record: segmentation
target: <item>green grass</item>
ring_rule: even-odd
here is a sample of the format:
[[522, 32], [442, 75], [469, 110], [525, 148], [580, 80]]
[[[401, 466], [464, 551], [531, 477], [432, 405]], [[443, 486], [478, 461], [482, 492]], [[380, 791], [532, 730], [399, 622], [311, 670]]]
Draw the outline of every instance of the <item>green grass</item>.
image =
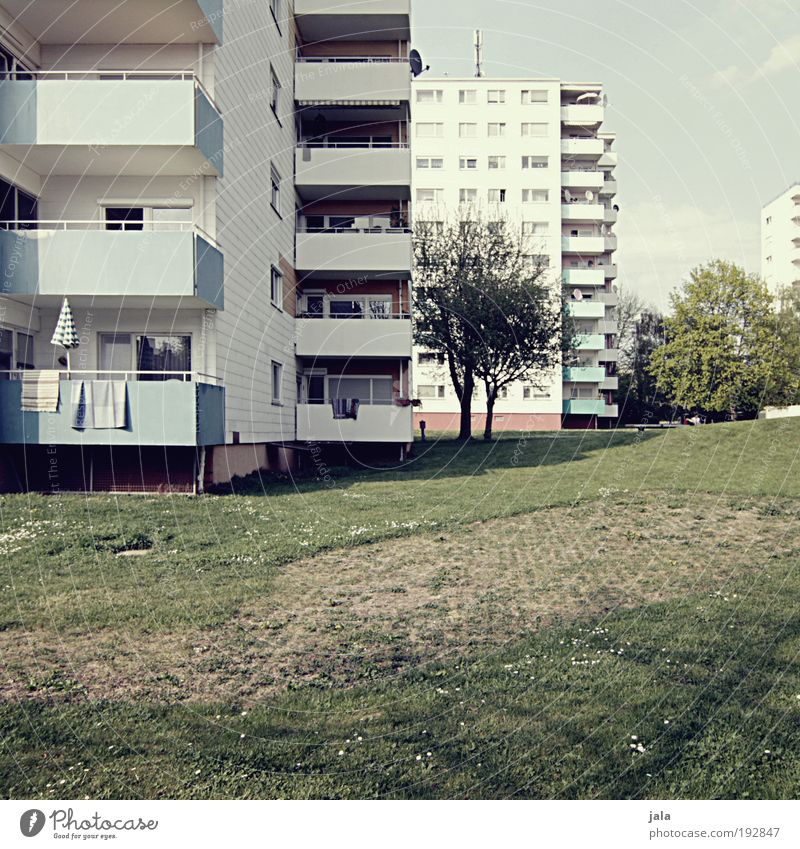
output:
[[[754, 570], [743, 552], [741, 570], [716, 594], [701, 592], [646, 606], [562, 622], [489, 654], [464, 651], [449, 662], [414, 666], [401, 675], [346, 687], [288, 689], [259, 705], [209, 704], [130, 703], [113, 695], [88, 702], [81, 690], [80, 672], [31, 683], [31, 701], [0, 703], [0, 793], [9, 797], [325, 797], [792, 798], [800, 791], [800, 691], [797, 551], [788, 551]], [[249, 495], [203, 497], [9, 496], [0, 499], [0, 553], [3, 557], [0, 631], [23, 642], [28, 632], [51, 634], [54, 644], [68, 634], [117, 633], [130, 640], [233, 623], [244, 604], [269, 595], [286, 563], [328, 550], [439, 531], [459, 533], [475, 522], [539, 511], [545, 524], [550, 508], [608, 499], [631, 508], [696, 498], [700, 512], [719, 495], [734, 509], [757, 503], [764, 520], [800, 507], [800, 423], [784, 420], [645, 434], [586, 433], [510, 435], [491, 445], [427, 444], [400, 469], [337, 473], [332, 485], [312, 480], [268, 486]], [[593, 528], [577, 525], [564, 533], [591, 547]], [[119, 557], [120, 550], [145, 548], [143, 557]]]

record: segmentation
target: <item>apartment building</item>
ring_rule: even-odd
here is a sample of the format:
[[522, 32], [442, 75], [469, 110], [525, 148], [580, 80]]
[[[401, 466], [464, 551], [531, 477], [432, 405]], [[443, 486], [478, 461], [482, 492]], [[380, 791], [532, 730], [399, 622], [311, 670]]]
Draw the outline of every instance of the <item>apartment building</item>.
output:
[[[617, 220], [614, 135], [600, 131], [605, 118], [605, 97], [600, 84], [573, 84], [554, 79], [467, 77], [424, 77], [415, 80], [412, 153], [414, 202], [416, 219], [435, 220], [458, 217], [467, 209], [477, 209], [484, 217], [504, 216], [519, 228], [533, 262], [544, 258], [551, 285], [558, 290], [566, 283], [579, 336], [578, 362], [555, 373], [509, 386], [495, 406], [495, 429], [554, 430], [562, 427], [589, 428], [610, 426], [616, 416], [617, 364], [614, 281], [616, 277], [614, 224]], [[457, 429], [459, 406], [440, 351], [414, 350], [415, 394], [424, 404], [416, 419], [425, 419], [428, 429]], [[485, 420], [485, 393], [479, 388], [473, 402], [473, 425], [482, 427]]]
[[789, 188], [763, 207], [761, 222], [761, 273], [771, 292], [775, 294], [792, 287], [800, 287], [800, 183], [795, 183]]
[[[409, 394], [411, 245], [408, 231], [410, 75], [408, 67], [409, 1], [333, 4], [319, 0], [265, 0], [261, 3], [185, 0], [170, 4], [147, 0], [116, 5], [101, 17], [91, 0], [78, 0], [66, 9], [54, 0], [0, 0], [0, 168], [4, 197], [0, 228], [0, 442], [3, 446], [0, 485], [52, 491], [78, 489], [195, 489], [262, 469], [293, 468], [316, 445], [366, 443], [400, 452], [413, 438]], [[70, 352], [49, 342], [67, 298], [80, 344]]]

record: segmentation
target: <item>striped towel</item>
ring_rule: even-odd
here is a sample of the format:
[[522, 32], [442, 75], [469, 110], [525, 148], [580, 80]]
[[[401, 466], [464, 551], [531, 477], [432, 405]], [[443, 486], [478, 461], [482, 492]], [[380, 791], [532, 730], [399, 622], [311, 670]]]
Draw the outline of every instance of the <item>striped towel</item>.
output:
[[337, 398], [332, 400], [333, 416], [334, 420], [338, 420], [350, 418], [350, 403], [348, 399]]
[[39, 412], [57, 412], [59, 401], [59, 390], [60, 372], [55, 370], [25, 370], [22, 374], [21, 410]]
[[72, 386], [72, 427], [79, 430], [90, 429], [106, 429], [125, 428], [127, 416], [127, 384], [123, 381], [97, 381], [75, 381]]

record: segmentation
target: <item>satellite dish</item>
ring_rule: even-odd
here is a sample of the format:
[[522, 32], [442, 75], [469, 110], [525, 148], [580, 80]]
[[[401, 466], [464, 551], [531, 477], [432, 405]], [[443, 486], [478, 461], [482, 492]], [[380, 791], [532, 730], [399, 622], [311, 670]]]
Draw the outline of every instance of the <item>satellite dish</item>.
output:
[[607, 107], [608, 103], [608, 96], [604, 94], [602, 101], [602, 104], [604, 108]]
[[619, 212], [619, 206], [615, 204], [613, 207], [613, 209], [615, 212]]
[[417, 77], [425, 71], [429, 70], [430, 66], [425, 66], [420, 53], [416, 49], [410, 50], [409, 59], [413, 76]]
[[569, 204], [572, 200], [572, 195], [569, 189], [565, 189], [564, 194], [565, 199]]
[[590, 202], [594, 199], [594, 195], [592, 191], [591, 190], [587, 190], [585, 194], [586, 200]]
[[582, 301], [583, 299], [583, 294], [581, 290], [579, 289], [574, 289], [572, 295], [574, 300], [578, 301]]

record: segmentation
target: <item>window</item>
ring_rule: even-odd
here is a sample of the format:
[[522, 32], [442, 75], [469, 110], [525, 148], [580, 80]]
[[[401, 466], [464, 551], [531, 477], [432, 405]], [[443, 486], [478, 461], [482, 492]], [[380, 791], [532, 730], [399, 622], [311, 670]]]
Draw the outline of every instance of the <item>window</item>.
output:
[[504, 170], [506, 167], [506, 157], [504, 156], [493, 155], [488, 157], [488, 166], [490, 170]]
[[280, 207], [280, 190], [281, 178], [274, 166], [271, 166], [271, 205], [279, 215], [281, 214]]
[[283, 301], [283, 275], [278, 269], [273, 266], [271, 269], [271, 285], [270, 292], [272, 305], [282, 309]]
[[548, 222], [524, 221], [522, 225], [522, 230], [523, 236], [527, 236], [546, 235], [549, 230], [549, 226]]
[[506, 131], [507, 125], [504, 123], [488, 123], [488, 133], [489, 137], [502, 137], [506, 135]]
[[506, 101], [506, 94], [505, 90], [488, 90], [487, 95], [487, 102], [490, 104], [504, 104]]
[[464, 138], [477, 138], [477, 123], [459, 123], [459, 137]]
[[106, 230], [116, 231], [123, 230], [128, 231], [157, 230], [183, 230], [190, 229], [192, 224], [192, 209], [188, 207], [163, 207], [149, 206], [127, 207], [109, 205], [102, 208], [104, 216]]
[[422, 366], [440, 366], [444, 365], [445, 359], [444, 353], [440, 352], [420, 352], [418, 355], [418, 364]]
[[497, 397], [501, 399], [506, 399], [508, 396], [508, 386], [503, 386], [498, 389]]
[[769, 263], [770, 263], [773, 261], [773, 257], [771, 256], [767, 256], [766, 258], [766, 262]]
[[543, 391], [537, 387], [531, 386], [523, 386], [523, 399], [529, 400], [532, 399], [548, 399], [551, 397], [549, 392]]
[[547, 168], [549, 164], [549, 157], [545, 156], [522, 156], [522, 169]]
[[522, 203], [544, 203], [548, 202], [549, 196], [548, 190], [540, 189], [522, 189]]
[[416, 164], [417, 169], [443, 169], [443, 158], [421, 157], [417, 157]]
[[416, 133], [417, 137], [426, 138], [439, 138], [443, 137], [443, 131], [444, 123], [439, 123], [421, 122], [416, 124]]
[[506, 199], [506, 189], [488, 189], [488, 203], [505, 203]]
[[416, 93], [416, 102], [422, 104], [442, 103], [443, 91], [441, 90], [418, 89]]
[[530, 105], [544, 103], [548, 103], [548, 92], [545, 90], [523, 90], [521, 93], [521, 101], [522, 105]]
[[459, 170], [476, 170], [478, 162], [477, 158], [467, 157], [460, 157], [459, 162]]
[[271, 81], [270, 96], [270, 105], [277, 118], [280, 105], [280, 99], [281, 85], [274, 69], [271, 65], [270, 70]]
[[477, 90], [472, 89], [470, 90], [459, 90], [459, 103], [466, 105], [477, 104]]
[[464, 203], [475, 203], [477, 200], [477, 189], [471, 188], [463, 188], [459, 190], [459, 202], [463, 204]]
[[441, 202], [443, 189], [439, 188], [417, 188], [416, 195], [417, 203], [436, 203]]
[[1, 229], [32, 229], [36, 227], [35, 223], [24, 223], [27, 222], [35, 222], [37, 218], [37, 201], [35, 197], [27, 194], [12, 184], [0, 179], [0, 221], [5, 222], [0, 225]]
[[282, 405], [282, 383], [283, 365], [272, 360], [272, 366], [271, 370], [272, 378], [272, 403], [275, 405]]
[[548, 134], [548, 125], [545, 123], [522, 123], [521, 127], [522, 137], [546, 137]]
[[21, 332], [17, 332], [16, 337], [17, 344], [16, 365], [16, 369], [33, 369], [35, 361], [34, 354], [34, 337], [29, 334]]
[[422, 399], [441, 399], [445, 398], [445, 386], [441, 384], [435, 385], [427, 385], [421, 384], [417, 386], [417, 396]]
[[[156, 372], [156, 374], [139, 374], [139, 380], [157, 380], [180, 379], [183, 373], [191, 373], [191, 335], [136, 335], [136, 370], [140, 372]], [[113, 361], [109, 364], [104, 363], [101, 368], [110, 368], [114, 365], [113, 358], [114, 353], [124, 358], [128, 349], [123, 339], [118, 338], [126, 334], [112, 334], [112, 347], [118, 350], [111, 352]]]
[[14, 359], [13, 355], [14, 349], [14, 335], [12, 330], [6, 328], [0, 327], [0, 380], [8, 380], [11, 376], [7, 373], [12, 370]]
[[392, 404], [393, 398], [393, 382], [391, 377], [330, 376], [328, 380], [329, 400], [340, 399], [358, 399], [362, 404], [387, 406]]

